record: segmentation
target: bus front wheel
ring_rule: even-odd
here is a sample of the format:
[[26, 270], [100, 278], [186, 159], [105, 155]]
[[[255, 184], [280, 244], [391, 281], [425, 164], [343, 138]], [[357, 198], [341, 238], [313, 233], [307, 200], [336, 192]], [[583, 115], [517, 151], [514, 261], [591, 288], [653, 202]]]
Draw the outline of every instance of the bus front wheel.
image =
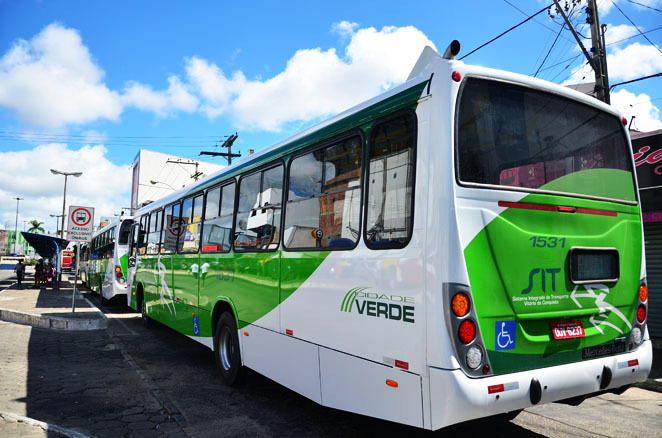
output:
[[244, 369], [241, 364], [241, 360], [238, 331], [235, 319], [231, 313], [225, 312], [220, 317], [217, 324], [214, 339], [214, 352], [216, 364], [219, 370], [224, 383], [230, 386], [236, 386], [242, 383], [244, 376]]
[[141, 292], [139, 296], [140, 298], [141, 322], [142, 321], [144, 327], [149, 328], [151, 324], [151, 320], [147, 314], [146, 306], [146, 302], [143, 293]]

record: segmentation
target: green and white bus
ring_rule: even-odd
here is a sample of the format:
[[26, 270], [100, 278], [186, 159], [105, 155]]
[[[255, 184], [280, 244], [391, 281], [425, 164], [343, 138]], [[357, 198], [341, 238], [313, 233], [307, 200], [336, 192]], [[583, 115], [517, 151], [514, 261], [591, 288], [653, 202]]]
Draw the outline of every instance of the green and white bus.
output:
[[120, 216], [107, 225], [95, 232], [91, 242], [84, 247], [82, 260], [83, 268], [81, 274], [84, 279], [86, 286], [99, 294], [102, 300], [110, 300], [117, 296], [127, 295], [127, 281], [128, 247], [131, 228], [133, 221], [131, 216]]
[[322, 405], [432, 430], [470, 419], [515, 412], [533, 405], [561, 400], [573, 403], [605, 391], [619, 392], [648, 376], [653, 354], [646, 326], [647, 297], [641, 215], [626, 123], [614, 109], [592, 98], [551, 83], [516, 74], [468, 65], [452, 59], [458, 48], [452, 45], [444, 58], [426, 48], [406, 83], [282, 142], [253, 155], [136, 212], [130, 261], [129, 306], [211, 348], [226, 384], [238, 383], [246, 366]]

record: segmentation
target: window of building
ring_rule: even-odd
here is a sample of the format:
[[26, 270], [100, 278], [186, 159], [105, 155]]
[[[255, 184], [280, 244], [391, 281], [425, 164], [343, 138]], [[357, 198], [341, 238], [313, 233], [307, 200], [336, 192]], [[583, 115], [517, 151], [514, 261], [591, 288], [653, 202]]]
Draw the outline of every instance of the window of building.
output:
[[336, 249], [353, 248], [359, 239], [360, 227], [361, 176], [362, 138], [358, 135], [337, 142], [293, 159], [289, 168], [289, 187], [287, 198], [284, 237], [284, 245], [289, 249]]
[[234, 246], [236, 251], [257, 250], [274, 250], [278, 248], [280, 237], [280, 224], [283, 178], [283, 165], [278, 166], [252, 174], [240, 180], [239, 199], [235, 232]]
[[366, 216], [364, 233], [366, 244], [373, 249], [402, 248], [407, 244], [411, 236], [413, 224], [413, 204], [416, 136], [416, 117], [411, 111], [377, 124], [372, 128], [369, 146], [369, 162], [367, 182], [367, 195]]

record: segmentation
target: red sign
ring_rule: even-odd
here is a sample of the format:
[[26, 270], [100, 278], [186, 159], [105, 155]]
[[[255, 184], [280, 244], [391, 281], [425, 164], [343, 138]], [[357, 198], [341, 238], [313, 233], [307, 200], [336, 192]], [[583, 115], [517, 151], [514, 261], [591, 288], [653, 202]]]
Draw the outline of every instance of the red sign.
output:
[[662, 133], [655, 131], [654, 135], [638, 135], [632, 139], [632, 144], [639, 187], [641, 189], [652, 187], [658, 187], [662, 186]]
[[552, 333], [555, 339], [561, 339], [580, 338], [586, 336], [582, 325], [580, 321], [576, 320], [575, 321], [571, 321], [551, 322]]

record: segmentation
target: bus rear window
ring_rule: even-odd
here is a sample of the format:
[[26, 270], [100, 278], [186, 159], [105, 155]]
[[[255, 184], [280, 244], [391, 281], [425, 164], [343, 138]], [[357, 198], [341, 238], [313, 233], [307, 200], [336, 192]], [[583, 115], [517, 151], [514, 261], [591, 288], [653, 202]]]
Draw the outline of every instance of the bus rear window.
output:
[[636, 201], [635, 188], [629, 149], [621, 121], [616, 117], [591, 106], [549, 93], [507, 83], [469, 77], [464, 85], [460, 98], [457, 127], [457, 146], [458, 174], [461, 182], [515, 188], [527, 191], [549, 191], [584, 197], [595, 197], [630, 202]]

